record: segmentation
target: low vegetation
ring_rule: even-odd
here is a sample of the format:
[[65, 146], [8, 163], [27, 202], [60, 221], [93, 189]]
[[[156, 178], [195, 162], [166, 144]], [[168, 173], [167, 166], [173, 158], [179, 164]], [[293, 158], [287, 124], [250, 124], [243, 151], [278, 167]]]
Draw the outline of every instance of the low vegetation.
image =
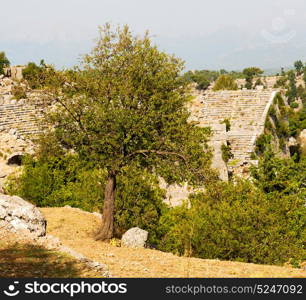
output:
[[4, 69], [5, 67], [9, 67], [10, 66], [10, 62], [6, 56], [5, 52], [0, 52], [0, 75], [3, 74], [4, 74]]
[[234, 79], [231, 75], [220, 75], [216, 81], [213, 88], [214, 91], [223, 90], [237, 90], [238, 88], [238, 86]]
[[[277, 157], [271, 149], [271, 141], [277, 136], [282, 149], [288, 138], [298, 135], [305, 126], [305, 88], [296, 86], [296, 74], [302, 71], [301, 63], [296, 64], [296, 71], [283, 72], [277, 86], [283, 86], [285, 92], [276, 96], [266, 121], [266, 131], [257, 139], [254, 158], [259, 158], [259, 166], [253, 168], [251, 181], [235, 179], [229, 183], [221, 182], [210, 168], [212, 154], [208, 145], [210, 130], [188, 122], [189, 115], [186, 106], [190, 99], [190, 83], [196, 83], [198, 89], [204, 90], [216, 79], [215, 90], [238, 89], [234, 78], [246, 78], [246, 88], [251, 89], [262, 83], [260, 78], [253, 82], [263, 71], [257, 67], [247, 68], [242, 73], [221, 71], [190, 71], [181, 76], [183, 65], [182, 61], [159, 50], [152, 44], [148, 35], [134, 37], [127, 26], [113, 30], [108, 24], [101, 28], [98, 43], [91, 53], [85, 56], [82, 65], [71, 70], [57, 71], [41, 62], [39, 66], [30, 62], [24, 72], [24, 76], [32, 88], [44, 89], [46, 95], [52, 95], [44, 105], [54, 104], [54, 110], [46, 110], [45, 120], [52, 129], [37, 141], [39, 147], [35, 155], [24, 158], [22, 173], [8, 179], [6, 189], [9, 193], [19, 195], [39, 206], [56, 207], [68, 205], [91, 211], [103, 211], [102, 226], [96, 229], [96, 239], [109, 240], [115, 237], [120, 238], [123, 232], [132, 227], [137, 226], [149, 231], [149, 246], [180, 255], [266, 264], [279, 264], [290, 263], [296, 267], [306, 258], [305, 247], [306, 234], [305, 187], [306, 161], [303, 155], [282, 159]], [[181, 207], [169, 208], [163, 202], [166, 192], [160, 188], [159, 177], [163, 177], [168, 184], [188, 182], [191, 187], [205, 187], [205, 191], [193, 193]], [[222, 152], [224, 161], [229, 161], [232, 157], [229, 145], [223, 145]], [[226, 131], [230, 131], [230, 120], [224, 120]], [[304, 108], [298, 111], [295, 107], [301, 100]], [[285, 96], [291, 108], [285, 104]]]
[[194, 71], [190, 71], [186, 72], [183, 76], [183, 79], [190, 83], [192, 83], [190, 82], [196, 83], [196, 88], [199, 90], [205, 90], [216, 80], [221, 77], [220, 82], [220, 89], [236, 89], [236, 86], [233, 81], [236, 79], [240, 78], [244, 78], [244, 74], [240, 72], [232, 71], [229, 72], [225, 70], [216, 71], [204, 70], [196, 70]]

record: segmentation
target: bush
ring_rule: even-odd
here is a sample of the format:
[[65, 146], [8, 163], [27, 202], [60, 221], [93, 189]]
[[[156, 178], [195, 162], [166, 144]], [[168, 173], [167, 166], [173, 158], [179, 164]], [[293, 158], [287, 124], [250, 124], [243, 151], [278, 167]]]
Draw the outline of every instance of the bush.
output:
[[[23, 160], [23, 171], [20, 177], [10, 177], [6, 185], [6, 189], [8, 193], [18, 195], [40, 207], [59, 207], [67, 205], [80, 208], [89, 211], [100, 211], [103, 205], [105, 178], [105, 171], [97, 169], [80, 162], [76, 155], [68, 155], [60, 157], [40, 157], [38, 160], [28, 156]], [[155, 244], [159, 234], [157, 230], [160, 216], [166, 207], [163, 201], [165, 195], [164, 191], [160, 188], [156, 177], [147, 173], [142, 173], [133, 168], [129, 168], [125, 170], [124, 175], [118, 178], [117, 186], [115, 220], [115, 233], [118, 238], [128, 229], [136, 226], [149, 231], [149, 242]]]
[[237, 90], [238, 88], [238, 87], [234, 79], [229, 75], [220, 75], [216, 81], [213, 88], [214, 91], [223, 90]]
[[42, 59], [39, 66], [37, 65], [33, 62], [28, 63], [27, 67], [23, 70], [23, 75], [24, 79], [28, 82], [29, 86], [33, 89], [37, 89], [41, 88], [45, 86], [47, 82], [50, 74], [54, 72], [54, 70], [52, 67], [48, 66], [44, 63], [44, 59], [43, 61]]
[[221, 123], [221, 124], [225, 124], [226, 128], [226, 132], [230, 131], [231, 127], [231, 125], [230, 120], [226, 118], [227, 119], [224, 119]]
[[222, 144], [221, 148], [222, 156], [223, 161], [227, 163], [230, 159], [234, 157], [234, 155], [232, 154], [230, 145], [228, 145]]
[[255, 151], [257, 155], [260, 155], [264, 153], [266, 149], [267, 146], [271, 143], [272, 137], [270, 134], [261, 134], [256, 140], [255, 147]]
[[22, 99], [27, 98], [26, 91], [27, 90], [23, 87], [19, 85], [20, 86], [14, 86], [12, 89], [12, 93], [15, 99], [19, 100]]
[[303, 243], [305, 239], [305, 212], [304, 201], [294, 195], [278, 197], [270, 197], [266, 195], [248, 181], [238, 181], [234, 184], [221, 182], [208, 186], [205, 193], [200, 193], [191, 197], [189, 210], [186, 205], [170, 209], [161, 219], [161, 231], [163, 235], [158, 247], [165, 251], [170, 251], [182, 255], [188, 255], [208, 259], [219, 259], [268, 264], [281, 264], [291, 259], [301, 260], [305, 255], [305, 250], [303, 250]]
[[291, 104], [290, 102], [290, 106], [293, 110], [294, 109], [299, 107], [299, 104], [296, 102], [292, 102]]
[[5, 52], [0, 52], [0, 75], [3, 74], [4, 74], [4, 69], [5, 67], [9, 67], [10, 65], [10, 63], [6, 56]]
[[190, 71], [186, 72], [183, 76], [184, 79], [190, 82], [194, 82], [198, 85], [195, 87], [199, 90], [206, 90], [209, 86], [212, 80], [213, 81], [218, 76], [216, 72], [212, 71], [208, 71], [202, 70], [204, 71], [193, 71], [195, 72]]

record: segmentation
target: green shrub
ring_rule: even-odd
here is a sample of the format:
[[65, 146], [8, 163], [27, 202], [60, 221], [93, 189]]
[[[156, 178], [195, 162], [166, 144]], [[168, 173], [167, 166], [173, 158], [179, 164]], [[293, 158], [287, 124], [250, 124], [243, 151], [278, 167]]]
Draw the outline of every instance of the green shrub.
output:
[[296, 102], [291, 102], [290, 105], [291, 108], [294, 109], [299, 107], [299, 104]]
[[22, 99], [27, 98], [26, 91], [27, 90], [23, 87], [19, 85], [17, 86], [13, 86], [12, 91], [12, 93], [15, 99], [19, 100]]
[[214, 91], [223, 90], [237, 90], [238, 88], [238, 87], [234, 79], [229, 75], [220, 75], [216, 81], [213, 88]]
[[221, 123], [221, 124], [225, 124], [226, 126], [226, 132], [230, 131], [231, 127], [231, 125], [230, 120], [226, 118], [227, 119], [224, 119]]
[[5, 67], [9, 67], [10, 65], [10, 63], [7, 57], [6, 56], [5, 52], [0, 52], [0, 75], [3, 74], [4, 74], [4, 69]]
[[256, 140], [255, 151], [257, 155], [260, 155], [264, 153], [267, 146], [268, 145], [271, 143], [272, 137], [270, 134], [261, 134]]
[[221, 182], [207, 187], [206, 192], [195, 195], [190, 199], [190, 209], [187, 204], [172, 209], [162, 216], [160, 230], [164, 234], [158, 246], [162, 250], [184, 255], [193, 256], [208, 259], [220, 259], [269, 264], [281, 264], [291, 259], [301, 260], [306, 254], [302, 244], [305, 240], [305, 209], [303, 199], [299, 199], [295, 195], [278, 197], [270, 197], [266, 195], [248, 181], [238, 181], [234, 184]]
[[222, 156], [223, 161], [227, 163], [230, 159], [234, 157], [234, 155], [232, 154], [230, 145], [228, 145], [222, 144], [221, 148]]
[[203, 70], [201, 71], [190, 71], [186, 72], [183, 76], [183, 80], [184, 79], [190, 82], [194, 82], [198, 85], [195, 87], [199, 90], [205, 90], [209, 87], [210, 83], [216, 79], [218, 75], [218, 73], [214, 71]]
[[274, 86], [274, 88], [281, 88], [279, 87], [285, 88], [286, 86], [287, 80], [288, 80], [286, 76], [281, 76], [276, 82]]
[[22, 71], [24, 79], [28, 82], [29, 86], [33, 89], [38, 89], [44, 87], [47, 83], [50, 74], [54, 72], [54, 69], [51, 67], [46, 65], [44, 61], [45, 60], [41, 60], [40, 65], [37, 65], [33, 62], [28, 63], [27, 67]]
[[[88, 166], [78, 160], [77, 155], [68, 155], [60, 157], [42, 157], [39, 159], [34, 159], [28, 155], [23, 161], [23, 171], [20, 177], [10, 177], [6, 185], [6, 190], [11, 194], [16, 194], [33, 203], [38, 206], [57, 207], [68, 205], [90, 211], [100, 211], [103, 206], [103, 193], [105, 182], [105, 171]], [[159, 186], [156, 176], [137, 171], [136, 168], [129, 168], [125, 170], [124, 175], [118, 178], [117, 186], [115, 220], [115, 233], [118, 238], [129, 228], [137, 226], [150, 232], [149, 241], [151, 243], [156, 244], [159, 234], [157, 230], [160, 216], [166, 207], [163, 201], [166, 193]]]
[[251, 160], [256, 160], [259, 158], [257, 156], [253, 151], [250, 156]]
[[296, 136], [304, 129], [306, 129], [306, 106], [304, 106], [303, 109], [297, 112], [291, 111], [289, 115], [289, 134], [292, 136]]

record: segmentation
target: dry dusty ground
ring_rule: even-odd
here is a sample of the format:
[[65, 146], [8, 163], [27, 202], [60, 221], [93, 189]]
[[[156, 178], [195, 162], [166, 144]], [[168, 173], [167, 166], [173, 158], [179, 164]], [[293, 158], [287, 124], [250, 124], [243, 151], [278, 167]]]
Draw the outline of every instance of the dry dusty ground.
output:
[[251, 264], [227, 261], [209, 260], [195, 258], [179, 257], [172, 254], [148, 249], [132, 249], [113, 246], [108, 243], [93, 240], [93, 234], [99, 223], [99, 218], [94, 215], [73, 209], [69, 208], [41, 208], [41, 210], [48, 220], [47, 233], [59, 237], [63, 244], [73, 249], [91, 259], [108, 265], [109, 270], [113, 277], [219, 277], [306, 277], [306, 271], [285, 267]]
[[84, 264], [78, 261], [66, 254], [56, 251], [50, 250], [37, 243], [33, 240], [28, 238], [23, 235], [10, 232], [0, 228], [0, 277], [23, 277], [21, 278], [28, 277], [43, 278], [47, 277], [66, 278], [80, 277], [84, 278], [91, 277], [101, 277], [101, 275], [88, 267]]

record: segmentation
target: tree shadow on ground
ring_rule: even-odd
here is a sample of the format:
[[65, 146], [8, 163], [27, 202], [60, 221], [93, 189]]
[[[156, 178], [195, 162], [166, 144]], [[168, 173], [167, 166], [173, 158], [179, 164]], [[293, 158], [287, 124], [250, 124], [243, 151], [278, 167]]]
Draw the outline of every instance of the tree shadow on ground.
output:
[[38, 245], [16, 243], [15, 244], [4, 247], [0, 245], [0, 277], [38, 277], [36, 278], [45, 277], [57, 277], [59, 278], [84, 277], [84, 272], [86, 272], [86, 268], [79, 262], [68, 256], [62, 253], [47, 249]]

